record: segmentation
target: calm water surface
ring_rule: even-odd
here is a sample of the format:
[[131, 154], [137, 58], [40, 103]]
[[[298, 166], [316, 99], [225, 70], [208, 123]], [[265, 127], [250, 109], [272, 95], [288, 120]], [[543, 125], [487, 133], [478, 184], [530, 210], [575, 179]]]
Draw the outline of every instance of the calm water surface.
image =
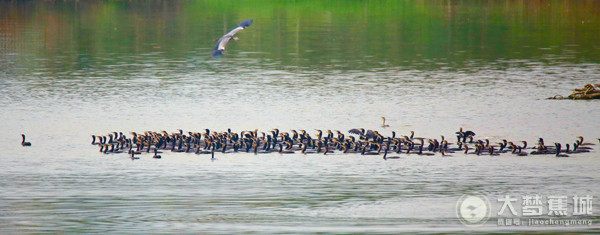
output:
[[[302, 129], [346, 130], [357, 127], [407, 134], [413, 129], [419, 137], [439, 138], [442, 134], [454, 142], [454, 133], [460, 126], [476, 132], [478, 138], [534, 142], [541, 136], [548, 142], [572, 143], [580, 135], [595, 144], [600, 136], [600, 105], [597, 101], [544, 100], [549, 96], [570, 94], [572, 89], [600, 80], [600, 3], [596, 1], [276, 1], [151, 1], [37, 2], [0, 2], [0, 162], [0, 233], [37, 232], [125, 232], [304, 233], [492, 231], [528, 230], [532, 231], [581, 230], [598, 232], [600, 210], [594, 205], [593, 216], [569, 217], [593, 220], [593, 226], [497, 227], [498, 198], [507, 195], [593, 195], [597, 201], [600, 183], [598, 144], [588, 153], [565, 158], [541, 157], [477, 157], [455, 154], [453, 158], [406, 156], [394, 161], [356, 155], [287, 155], [219, 154], [214, 162], [209, 157], [165, 152], [161, 161], [144, 156], [133, 162], [123, 155], [102, 155], [90, 144], [92, 134], [105, 135], [113, 131], [161, 131], [241, 130]], [[455, 205], [460, 195], [480, 193], [489, 197], [493, 207], [490, 223], [476, 228], [465, 227], [456, 218]], [[212, 59], [209, 55], [217, 38], [243, 20], [253, 18], [255, 23], [238, 35], [244, 39], [229, 44], [223, 58]], [[19, 145], [21, 133], [26, 133], [33, 146], [25, 149]], [[380, 116], [386, 116], [390, 128], [380, 129]]]

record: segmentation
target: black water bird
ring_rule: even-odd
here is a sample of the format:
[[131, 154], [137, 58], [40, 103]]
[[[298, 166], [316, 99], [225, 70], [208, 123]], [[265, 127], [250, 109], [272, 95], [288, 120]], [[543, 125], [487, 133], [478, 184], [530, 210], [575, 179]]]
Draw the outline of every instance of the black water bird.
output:
[[429, 144], [428, 147], [428, 151], [435, 152], [436, 148], [436, 146], [433, 140], [429, 139], [431, 140], [428, 140]]
[[378, 132], [376, 131], [371, 130], [367, 130], [365, 134], [365, 129], [361, 128], [355, 128], [348, 131], [349, 133], [354, 134], [360, 135], [360, 139], [367, 140], [367, 141], [371, 139], [374, 140], [376, 140], [379, 136]]
[[466, 142], [466, 139], [470, 137], [472, 138], [472, 137], [476, 135], [473, 131], [467, 130], [468, 131], [463, 131], [463, 129], [461, 126], [458, 132], [456, 132], [459, 142], [461, 137], [464, 140], [461, 142]]
[[328, 153], [333, 153], [333, 151], [330, 151], [330, 149], [328, 145], [323, 146], [325, 147], [320, 147], [324, 149], [324, 150], [323, 154], [326, 155]]
[[584, 143], [584, 140], [582, 136], [579, 136], [577, 141], [574, 144], [574, 151], [583, 152], [588, 152], [593, 149], [592, 148], [588, 146], [595, 144], [589, 143]]
[[375, 140], [378, 136], [378, 133], [376, 131], [368, 130], [367, 130], [366, 134], [364, 136], [367, 140], [371, 139]]
[[475, 154], [479, 156], [481, 154], [482, 148], [483, 148], [481, 144], [479, 144], [479, 143], [475, 145]]
[[133, 150], [133, 144], [129, 144], [129, 147], [128, 154], [131, 154], [132, 152], [136, 154], [140, 154], [142, 153], [138, 150]]
[[489, 146], [488, 150], [489, 154], [489, 155], [494, 156], [500, 155], [496, 152], [495, 153], [495, 149], [494, 146]]
[[305, 143], [301, 143], [301, 153], [306, 154], [310, 154], [318, 152], [314, 150], [307, 150], [308, 145]]
[[25, 134], [22, 134], [22, 141], [21, 145], [25, 147], [26, 146], [31, 146], [31, 143], [30, 142], [26, 142], [25, 139], [26, 139]]
[[544, 146], [544, 139], [543, 138], [539, 138], [538, 141], [538, 145]]
[[[107, 149], [108, 151], [108, 145], [104, 144], [99, 144], [100, 147], [99, 152], [107, 154], [106, 153]], [[106, 151], [105, 150], [106, 147]]]
[[221, 151], [222, 153], [226, 153], [227, 147], [227, 143], [223, 143], [219, 144], [222, 145], [222, 150]]
[[252, 24], [254, 20], [250, 19], [244, 21], [239, 24], [233, 29], [221, 37], [218, 41], [211, 55], [213, 58], [220, 57], [221, 57], [224, 50], [229, 41], [233, 39], [234, 40], [239, 40], [237, 39], [239, 38], [235, 37], [235, 34], [241, 31]]
[[586, 146], [582, 147], [580, 146], [582, 145], [580, 141], [576, 141], [573, 145], [573, 148], [572, 153], [581, 153], [590, 152], [591, 148]]
[[350, 129], [348, 132], [352, 134], [356, 134], [361, 136], [365, 134], [365, 129], [363, 128], [353, 128], [355, 129]]
[[517, 146], [517, 151], [514, 153], [512, 153], [518, 156], [528, 156], [528, 153], [526, 152], [522, 152], [522, 148], [521, 146]]
[[584, 143], [584, 139], [583, 136], [579, 136], [577, 137], [579, 141], [578, 141], [580, 146], [593, 145], [595, 144], [589, 143]]
[[139, 157], [135, 157], [135, 152], [132, 151], [131, 154], [131, 159], [134, 160], [139, 159]]
[[433, 153], [424, 153], [423, 150], [423, 145], [420, 145], [419, 148], [419, 150], [417, 154], [420, 155], [431, 156], [436, 154]]
[[280, 142], [278, 145], [279, 147], [279, 151], [277, 151], [281, 154], [292, 154], [295, 152], [291, 150], [283, 150], [283, 146]]
[[501, 153], [505, 152], [503, 151], [506, 147], [507, 149], [508, 144], [506, 139], [503, 139], [502, 142], [498, 143], [499, 147], [500, 147], [499, 152], [503, 152]]
[[450, 148], [449, 148], [446, 143], [446, 145], [444, 150], [448, 153], [452, 153], [454, 152], [463, 150], [463, 143], [461, 142], [457, 142], [456, 145], [458, 146]]
[[387, 157], [388, 149], [386, 148], [384, 152], [383, 160], [384, 158], [384, 160], [391, 159], [398, 159], [401, 157], [397, 156], [393, 156]]
[[565, 154], [561, 154], [561, 151], [562, 147], [560, 143], [555, 143], [556, 152], [555, 155], [557, 157], [569, 157], [569, 156]]
[[450, 152], [446, 151], [448, 150], [442, 149], [440, 152], [443, 157], [452, 157], [452, 155], [446, 155]]
[[210, 150], [206, 150], [209, 149], [210, 149], [214, 143], [207, 143], [204, 150], [202, 149], [200, 145], [196, 145], [196, 150], [195, 154], [208, 154], [213, 152]]
[[367, 146], [362, 146], [360, 152], [361, 150], [361, 155], [377, 155], [380, 153], [376, 152], [372, 152], [367, 149]]
[[158, 152], [156, 148], [154, 150], [154, 154], [153, 158], [157, 159], [161, 159], [162, 158], [161, 155], [156, 154], [158, 153]]
[[122, 151], [117, 147], [115, 150], [115, 144], [108, 144], [112, 147], [111, 148], [109, 151], [112, 153], [122, 153]]
[[539, 137], [537, 146], [534, 148], [538, 148], [536, 150], [531, 152], [530, 154], [536, 155], [543, 154], [548, 154], [549, 152], [547, 147], [545, 146], [543, 138], [540, 138]]

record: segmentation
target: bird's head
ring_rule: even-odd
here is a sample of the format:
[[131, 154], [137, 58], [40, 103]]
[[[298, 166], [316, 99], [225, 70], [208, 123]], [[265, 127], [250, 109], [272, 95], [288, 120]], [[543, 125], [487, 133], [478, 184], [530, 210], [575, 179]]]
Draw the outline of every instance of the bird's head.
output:
[[250, 20], [246, 20], [240, 23], [238, 26], [241, 27], [245, 28], [249, 26], [253, 23], [253, 19], [248, 19]]

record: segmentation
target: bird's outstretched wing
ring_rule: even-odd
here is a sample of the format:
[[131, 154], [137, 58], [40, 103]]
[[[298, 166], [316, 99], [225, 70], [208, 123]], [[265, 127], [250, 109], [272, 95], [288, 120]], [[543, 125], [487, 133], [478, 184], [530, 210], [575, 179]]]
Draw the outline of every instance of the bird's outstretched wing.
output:
[[222, 53], [225, 49], [225, 47], [230, 40], [232, 38], [230, 37], [223, 36], [217, 43], [217, 44], [211, 55], [214, 58], [223, 56], [222, 55]]
[[364, 135], [364, 132], [361, 132], [361, 130], [354, 128], [355, 129], [350, 129], [348, 132], [352, 134], [363, 135]]
[[223, 51], [224, 51], [227, 44], [234, 36], [234, 35], [252, 24], [253, 20], [252, 19], [241, 22], [236, 28], [235, 28], [230, 31], [219, 39], [211, 55], [214, 59], [214, 57], [219, 57], [221, 56]]
[[469, 130], [463, 133], [467, 136], [475, 136], [476, 134], [472, 131]]
[[374, 131], [370, 130], [367, 130], [367, 133], [364, 135], [368, 138], [366, 139], [374, 139], [376, 136], [377, 138], [377, 136]]

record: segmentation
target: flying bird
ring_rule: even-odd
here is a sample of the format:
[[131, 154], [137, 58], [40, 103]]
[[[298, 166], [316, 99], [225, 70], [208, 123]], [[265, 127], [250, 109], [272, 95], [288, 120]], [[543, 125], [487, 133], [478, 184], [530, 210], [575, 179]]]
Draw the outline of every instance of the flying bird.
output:
[[238, 40], [238, 38], [234, 36], [237, 33], [249, 26], [253, 23], [253, 19], [249, 19], [240, 23], [237, 27], [233, 29], [219, 39], [211, 55], [212, 55], [213, 58], [220, 57], [222, 56], [222, 52], [224, 51], [227, 44], [230, 40]]

